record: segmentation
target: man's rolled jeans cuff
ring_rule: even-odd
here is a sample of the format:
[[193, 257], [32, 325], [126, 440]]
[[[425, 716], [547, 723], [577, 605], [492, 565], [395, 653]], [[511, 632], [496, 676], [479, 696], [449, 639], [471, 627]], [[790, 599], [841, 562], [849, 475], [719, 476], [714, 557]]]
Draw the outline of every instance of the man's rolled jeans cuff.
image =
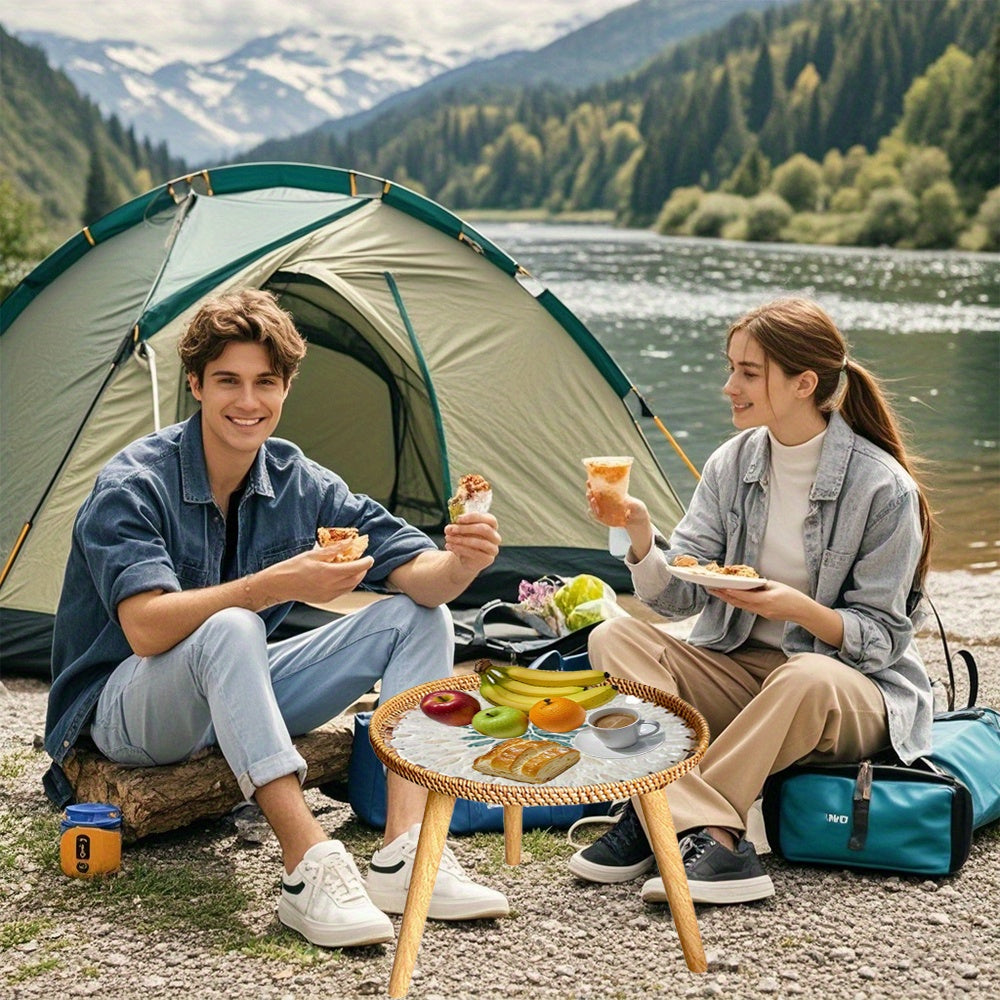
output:
[[300, 786], [305, 782], [308, 766], [299, 753], [294, 750], [286, 750], [253, 764], [247, 772], [237, 776], [237, 781], [246, 800], [252, 800], [257, 789], [285, 775], [295, 773], [298, 778]]

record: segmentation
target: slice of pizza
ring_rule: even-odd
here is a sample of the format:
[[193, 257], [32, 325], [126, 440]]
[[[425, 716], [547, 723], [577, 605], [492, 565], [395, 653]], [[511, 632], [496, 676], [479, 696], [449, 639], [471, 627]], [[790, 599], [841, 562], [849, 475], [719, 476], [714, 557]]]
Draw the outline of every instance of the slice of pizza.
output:
[[357, 529], [353, 527], [319, 527], [317, 531], [317, 539], [319, 546], [325, 549], [335, 549], [334, 562], [352, 561], [360, 558], [367, 549], [368, 541], [368, 535], [359, 535]]

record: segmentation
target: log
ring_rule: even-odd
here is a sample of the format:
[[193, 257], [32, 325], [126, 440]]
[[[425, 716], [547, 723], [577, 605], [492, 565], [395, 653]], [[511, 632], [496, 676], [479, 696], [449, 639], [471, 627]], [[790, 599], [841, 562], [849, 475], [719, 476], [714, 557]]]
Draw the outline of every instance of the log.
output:
[[[97, 751], [77, 748], [61, 766], [73, 787], [77, 802], [108, 802], [121, 808], [123, 822], [123, 840], [128, 843], [151, 835], [180, 828], [200, 819], [217, 819], [227, 814], [244, 799], [232, 771], [217, 748], [213, 747], [182, 763], [152, 767], [125, 767], [110, 761]], [[304, 787], [313, 787], [335, 781], [346, 781], [353, 736], [353, 715], [341, 715], [315, 730], [292, 740], [309, 767]]]

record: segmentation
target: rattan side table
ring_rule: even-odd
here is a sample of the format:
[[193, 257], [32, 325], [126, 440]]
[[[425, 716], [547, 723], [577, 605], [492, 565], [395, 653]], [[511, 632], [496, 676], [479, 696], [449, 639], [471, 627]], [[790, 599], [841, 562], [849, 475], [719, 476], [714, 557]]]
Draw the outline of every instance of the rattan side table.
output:
[[669, 768], [619, 782], [551, 786], [505, 782], [501, 784], [449, 776], [401, 756], [392, 745], [392, 732], [406, 713], [418, 707], [423, 696], [438, 689], [476, 689], [480, 679], [475, 675], [463, 675], [424, 684], [399, 694], [377, 708], [370, 723], [370, 739], [376, 755], [390, 770], [429, 790], [389, 985], [389, 997], [404, 998], [408, 991], [456, 798], [502, 805], [504, 812], [505, 859], [510, 866], [520, 863], [523, 806], [589, 803], [638, 796], [649, 828], [650, 838], [686, 963], [692, 972], [706, 972], [707, 964], [668, 803], [663, 788], [699, 763], [709, 743], [709, 730], [704, 718], [683, 700], [632, 680], [612, 679], [619, 691], [665, 709], [680, 718], [694, 732], [694, 747], [683, 760]]

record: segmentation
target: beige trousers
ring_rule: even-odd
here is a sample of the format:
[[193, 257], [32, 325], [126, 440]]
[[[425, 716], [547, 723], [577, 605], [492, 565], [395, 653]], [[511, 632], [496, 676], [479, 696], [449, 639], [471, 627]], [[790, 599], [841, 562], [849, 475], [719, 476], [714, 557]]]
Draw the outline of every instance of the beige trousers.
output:
[[710, 825], [745, 832], [748, 811], [761, 791], [767, 776], [803, 759], [831, 762], [859, 760], [889, 746], [886, 709], [879, 689], [868, 677], [828, 656], [808, 652], [788, 657], [778, 649], [744, 646], [729, 655], [691, 645], [652, 624], [633, 618], [618, 618], [602, 623], [589, 636], [590, 664], [617, 677], [632, 679], [678, 696], [703, 714], [711, 732], [711, 742], [700, 764], [665, 788], [677, 833]]

